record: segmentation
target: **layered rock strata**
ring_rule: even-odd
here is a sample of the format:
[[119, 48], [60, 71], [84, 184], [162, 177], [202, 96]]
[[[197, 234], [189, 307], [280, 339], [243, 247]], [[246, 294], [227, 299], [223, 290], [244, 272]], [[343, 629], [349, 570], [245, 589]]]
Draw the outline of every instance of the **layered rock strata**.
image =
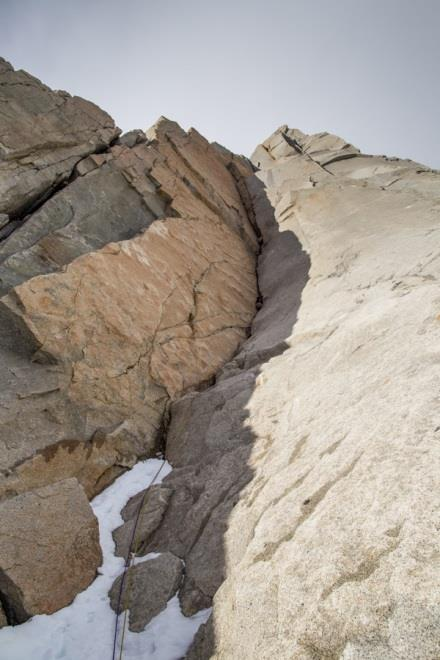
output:
[[[6, 236], [19, 225], [23, 217], [44, 200], [70, 177], [76, 164], [87, 155], [107, 148], [120, 132], [109, 115], [92, 103], [63, 91], [53, 91], [25, 71], [15, 71], [9, 63], [0, 57], [0, 212], [4, 219], [1, 223], [0, 237]], [[10, 219], [11, 225], [6, 224]]]

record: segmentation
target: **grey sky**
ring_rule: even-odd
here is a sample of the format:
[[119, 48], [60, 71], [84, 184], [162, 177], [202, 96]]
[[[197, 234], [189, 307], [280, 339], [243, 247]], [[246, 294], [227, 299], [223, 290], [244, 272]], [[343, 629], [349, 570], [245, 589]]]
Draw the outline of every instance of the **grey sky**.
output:
[[408, 157], [440, 168], [439, 91], [440, 55], [440, 0], [0, 0], [2, 35], [1, 54], [16, 67], [26, 69], [53, 87], [86, 97], [108, 111], [123, 130], [148, 127], [162, 114], [179, 122], [185, 129], [193, 125], [210, 140], [217, 140], [234, 151], [250, 154], [254, 147], [284, 122], [307, 132], [327, 131], [337, 133], [367, 152]]

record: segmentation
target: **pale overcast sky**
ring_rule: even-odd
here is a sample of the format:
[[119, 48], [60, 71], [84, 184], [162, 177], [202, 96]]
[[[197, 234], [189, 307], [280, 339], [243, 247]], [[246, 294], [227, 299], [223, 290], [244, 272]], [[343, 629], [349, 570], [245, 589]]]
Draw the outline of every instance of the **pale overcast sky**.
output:
[[161, 114], [178, 121], [185, 129], [194, 126], [207, 137], [245, 155], [284, 122], [307, 132], [329, 131], [343, 136], [365, 152], [409, 157], [440, 169], [439, 91], [440, 55], [440, 0], [0, 0], [1, 54], [17, 68], [26, 69], [52, 87], [88, 98], [109, 112], [123, 130], [149, 127]]

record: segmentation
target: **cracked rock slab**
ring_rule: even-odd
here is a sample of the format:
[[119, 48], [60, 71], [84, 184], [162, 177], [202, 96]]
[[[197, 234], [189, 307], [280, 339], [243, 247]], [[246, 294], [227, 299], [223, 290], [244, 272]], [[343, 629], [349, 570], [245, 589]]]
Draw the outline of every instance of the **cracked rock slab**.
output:
[[[59, 478], [77, 477], [91, 497], [142, 456], [148, 456], [154, 447], [167, 401], [211, 378], [246, 338], [253, 315], [256, 295], [255, 264], [255, 238], [233, 176], [216, 149], [194, 131], [187, 133], [165, 118], [156, 125], [150, 143], [138, 132], [103, 153], [81, 160], [94, 163], [59, 192], [52, 196], [0, 245], [0, 291], [8, 293], [0, 301], [0, 353], [7, 369], [0, 375], [0, 441], [5, 446], [0, 458], [0, 497], [43, 485]], [[251, 169], [248, 161], [240, 161], [243, 175]]]
[[240, 175], [234, 175], [218, 150], [193, 129], [186, 133], [176, 123], [162, 118], [150, 131], [152, 140], [137, 131], [98, 154], [93, 153], [77, 163], [72, 180], [59, 190], [50, 191], [41, 204], [21, 220], [12, 220], [0, 232], [0, 280], [0, 294], [36, 275], [57, 271], [80, 255], [96, 250], [110, 242], [129, 239], [145, 229], [156, 219], [169, 216], [190, 218], [199, 217], [225, 223], [254, 252], [256, 248], [255, 236], [242, 199], [240, 180], [253, 170], [246, 159], [234, 159], [240, 166]]
[[109, 245], [97, 252], [78, 258], [62, 272], [34, 278], [1, 300], [1, 305], [32, 333], [41, 354], [63, 364], [72, 374], [68, 389], [69, 398], [88, 412], [88, 423], [97, 427], [120, 423], [124, 419], [131, 419], [143, 435], [142, 420], [152, 416], [167, 395], [173, 398], [213, 376], [221, 365], [234, 353], [245, 337], [253, 315], [256, 290], [253, 257], [229, 227], [202, 219], [168, 218], [154, 222], [144, 234], [133, 240]]

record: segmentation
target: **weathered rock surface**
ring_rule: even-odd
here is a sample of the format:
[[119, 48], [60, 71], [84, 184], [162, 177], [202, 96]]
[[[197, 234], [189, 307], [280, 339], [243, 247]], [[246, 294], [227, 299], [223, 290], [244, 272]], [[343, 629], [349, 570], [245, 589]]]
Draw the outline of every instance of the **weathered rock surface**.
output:
[[69, 177], [76, 163], [86, 155], [106, 148], [120, 133], [109, 115], [90, 102], [62, 91], [54, 92], [31, 75], [23, 71], [15, 71], [9, 63], [0, 57], [0, 212], [7, 214], [13, 219], [29, 212], [32, 206], [44, 200], [50, 192]]
[[75, 479], [68, 479], [46, 487], [27, 492], [2, 502], [0, 506], [0, 591], [8, 623], [20, 623], [37, 613], [51, 613], [69, 604], [78, 592], [86, 588], [94, 578], [102, 559], [97, 521], [91, 509], [84, 491]]
[[[87, 462], [99, 461], [97, 468], [84, 471], [84, 484], [89, 492], [108, 465], [129, 463], [153, 448], [167, 400], [212, 377], [245, 338], [253, 316], [256, 288], [252, 254], [227, 226], [202, 219], [169, 218], [152, 224], [143, 235], [131, 241], [113, 244], [75, 260], [63, 272], [37, 277], [18, 287], [0, 301], [0, 308], [27, 334], [41, 359], [53, 363], [48, 368], [32, 370], [42, 374], [49, 392], [32, 390], [31, 396], [47, 409], [47, 397], [55, 391], [54, 405], [73, 408], [79, 428], [74, 439], [90, 439], [98, 428], [119, 429], [112, 443], [111, 434], [84, 447], [59, 442], [57, 437], [33, 438], [34, 446], [40, 453], [29, 460], [32, 447], [26, 437], [15, 460], [18, 465], [4, 483], [4, 488], [18, 490], [23, 478], [42, 480], [53, 468], [58, 473], [60, 462], [80, 479]], [[25, 393], [21, 393], [21, 404], [13, 408], [12, 415], [23, 415]], [[12, 424], [9, 409], [0, 422]], [[36, 401], [32, 400], [29, 415], [33, 418]]]
[[93, 251], [111, 242], [128, 239], [145, 229], [157, 218], [174, 217], [203, 218], [216, 224], [223, 222], [253, 250], [256, 246], [255, 236], [242, 201], [236, 179], [253, 171], [247, 161], [237, 159], [234, 167], [235, 179], [228, 168], [229, 161], [192, 128], [187, 134], [174, 122], [161, 118], [148, 133], [149, 139], [140, 131], [136, 131], [136, 140], [123, 138], [104, 153], [92, 155], [78, 163], [74, 180], [45, 203], [0, 244], [0, 294], [36, 275], [56, 271], [84, 253]]
[[115, 581], [109, 594], [111, 607], [116, 611], [123, 611], [129, 608], [129, 629], [134, 632], [141, 632], [152, 619], [165, 609], [168, 601], [175, 595], [181, 582], [183, 569], [181, 560], [170, 553], [165, 553], [131, 567], [127, 570], [121, 592], [122, 575]]
[[[141, 556], [149, 539], [161, 522], [173, 492], [172, 489], [157, 485], [145, 490], [132, 497], [121, 512], [124, 523], [113, 532], [113, 538], [115, 542], [115, 555], [127, 558], [130, 552], [135, 552]], [[132, 539], [136, 547], [131, 547]]]

